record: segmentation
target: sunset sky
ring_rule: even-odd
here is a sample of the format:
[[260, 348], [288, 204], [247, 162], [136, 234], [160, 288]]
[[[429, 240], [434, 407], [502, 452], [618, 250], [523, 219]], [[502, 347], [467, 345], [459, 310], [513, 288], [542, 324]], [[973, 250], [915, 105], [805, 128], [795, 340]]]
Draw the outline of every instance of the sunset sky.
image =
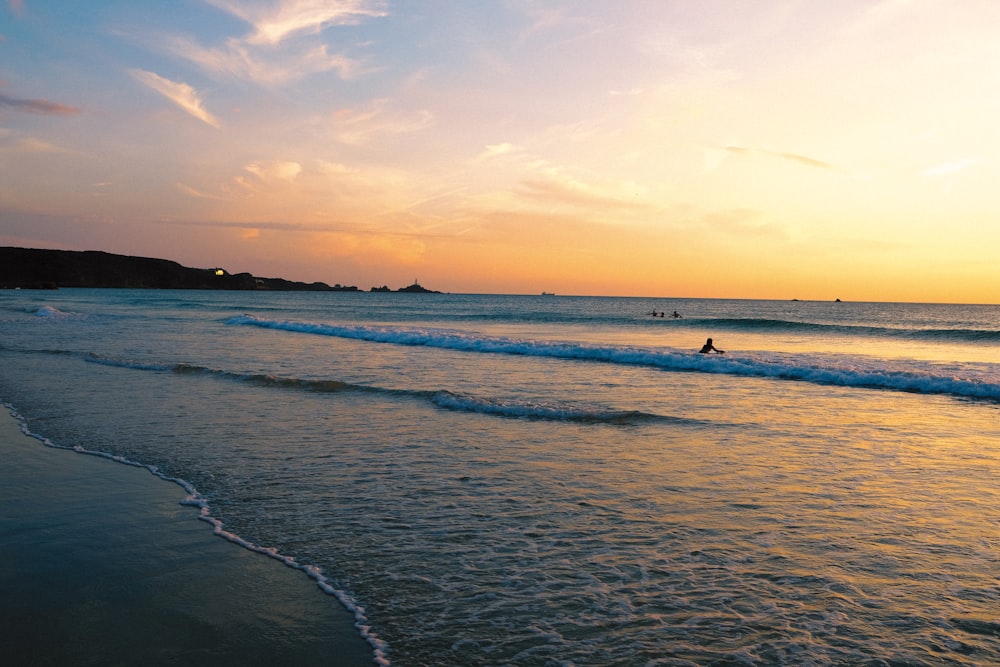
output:
[[4, 0], [0, 15], [0, 245], [108, 251], [296, 280], [398, 288], [414, 282], [448, 292], [565, 294], [1000, 303], [1000, 3], [993, 0], [495, 0], [178, 0], [174, 2]]

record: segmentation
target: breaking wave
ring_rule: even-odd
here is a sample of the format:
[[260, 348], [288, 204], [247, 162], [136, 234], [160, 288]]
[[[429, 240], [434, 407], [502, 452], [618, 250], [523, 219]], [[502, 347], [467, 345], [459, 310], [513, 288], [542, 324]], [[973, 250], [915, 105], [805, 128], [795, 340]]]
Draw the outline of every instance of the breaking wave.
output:
[[277, 376], [268, 374], [238, 373], [182, 363], [170, 364], [111, 358], [90, 354], [85, 359], [91, 363], [145, 371], [212, 376], [226, 380], [243, 382], [262, 387], [324, 393], [355, 392], [379, 394], [425, 400], [439, 408], [459, 412], [477, 413], [501, 417], [600, 424], [623, 425], [660, 421], [682, 424], [702, 423], [697, 420], [655, 414], [632, 410], [624, 410], [559, 401], [536, 401], [518, 398], [485, 397], [456, 393], [446, 390], [416, 390], [396, 389], [324, 379], [307, 379]]
[[908, 392], [941, 394], [1000, 402], [1000, 369], [994, 364], [955, 364], [943, 365], [925, 361], [890, 361], [851, 355], [758, 353], [732, 354], [724, 356], [704, 355], [666, 347], [639, 347], [604, 345], [567, 341], [534, 340], [492, 336], [448, 330], [382, 326], [342, 325], [266, 319], [244, 314], [227, 320], [230, 325], [247, 326], [405, 346], [420, 346], [473, 353], [517, 355], [654, 367], [667, 371], [699, 372], [813, 382], [818, 384]]

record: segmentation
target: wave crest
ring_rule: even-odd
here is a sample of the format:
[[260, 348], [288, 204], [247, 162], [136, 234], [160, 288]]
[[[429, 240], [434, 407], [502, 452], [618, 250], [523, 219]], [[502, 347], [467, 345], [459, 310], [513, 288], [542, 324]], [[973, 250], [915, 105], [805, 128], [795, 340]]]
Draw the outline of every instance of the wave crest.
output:
[[135, 370], [172, 373], [184, 375], [205, 375], [274, 389], [306, 391], [322, 393], [359, 392], [397, 396], [429, 401], [438, 408], [455, 411], [476, 413], [501, 417], [618, 425], [628, 425], [651, 421], [667, 421], [675, 423], [701, 423], [695, 420], [652, 414], [639, 411], [617, 409], [560, 402], [542, 402], [516, 398], [484, 397], [455, 393], [445, 390], [418, 390], [396, 389], [350, 383], [331, 379], [306, 379], [258, 373], [238, 373], [182, 363], [174, 364], [143, 362], [125, 359], [115, 359], [92, 354], [86, 357], [87, 362]]
[[638, 411], [604, 409], [567, 403], [549, 402], [541, 402], [513, 399], [484, 398], [443, 391], [433, 395], [432, 400], [434, 404], [445, 409], [508, 417], [588, 423], [603, 423], [619, 425], [625, 425], [648, 421], [693, 422], [680, 418], [674, 418]]
[[240, 325], [398, 345], [421, 346], [474, 353], [503, 354], [646, 366], [668, 371], [700, 372], [812, 382], [818, 384], [909, 392], [942, 394], [1000, 402], [1000, 371], [992, 364], [943, 366], [930, 362], [883, 361], [845, 355], [825, 355], [758, 353], [731, 354], [726, 356], [706, 355], [669, 348], [620, 347], [568, 341], [540, 341], [490, 336], [456, 331], [379, 326], [352, 326], [265, 319], [247, 315], [230, 318], [229, 325]]

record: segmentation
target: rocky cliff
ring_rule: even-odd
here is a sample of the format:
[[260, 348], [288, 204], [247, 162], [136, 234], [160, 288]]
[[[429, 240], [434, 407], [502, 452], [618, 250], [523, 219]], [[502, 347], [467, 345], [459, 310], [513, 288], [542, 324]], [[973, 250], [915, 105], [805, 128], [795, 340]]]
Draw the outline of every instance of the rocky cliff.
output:
[[0, 247], [0, 288], [22, 288], [53, 289], [61, 287], [189, 289], [263, 290], [355, 291], [353, 287], [332, 287], [322, 282], [308, 283], [296, 282], [278, 278], [260, 278], [247, 273], [231, 274], [220, 268], [199, 269], [186, 267], [170, 260], [119, 255], [98, 251], [69, 251], [4, 247]]

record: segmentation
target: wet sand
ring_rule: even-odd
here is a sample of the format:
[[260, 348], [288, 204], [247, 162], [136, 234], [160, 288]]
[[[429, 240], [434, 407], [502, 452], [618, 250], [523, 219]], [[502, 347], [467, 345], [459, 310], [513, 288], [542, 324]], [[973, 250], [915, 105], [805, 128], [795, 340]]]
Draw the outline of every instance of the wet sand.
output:
[[180, 505], [185, 490], [142, 469], [96, 457], [48, 447], [22, 433], [15, 419], [0, 405], [0, 644], [7, 665], [262, 665], [266, 664], [372, 666], [374, 652], [354, 627], [354, 617], [301, 572], [214, 536], [210, 525], [197, 519], [198, 508]]

